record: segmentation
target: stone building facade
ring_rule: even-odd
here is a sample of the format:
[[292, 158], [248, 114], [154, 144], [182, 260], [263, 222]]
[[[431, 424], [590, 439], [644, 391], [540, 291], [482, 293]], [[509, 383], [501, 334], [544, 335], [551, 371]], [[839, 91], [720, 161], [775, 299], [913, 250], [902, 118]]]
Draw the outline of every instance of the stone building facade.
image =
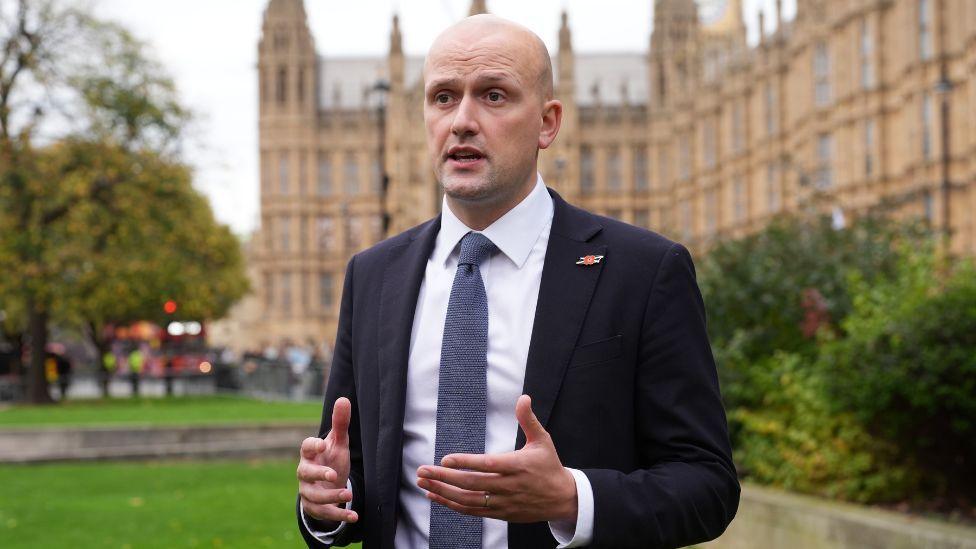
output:
[[[772, 15], [760, 17], [760, 43], [748, 45], [740, 0], [726, 0], [716, 16], [703, 23], [694, 0], [654, 0], [654, 26], [647, 53], [589, 54], [573, 50], [569, 17], [563, 12], [554, 62], [557, 96], [564, 104], [564, 124], [555, 145], [540, 157], [545, 182], [572, 202], [590, 210], [664, 233], [702, 254], [714, 239], [752, 232], [783, 212], [818, 209], [854, 216], [873, 209], [926, 219], [936, 227], [950, 227], [955, 252], [976, 252], [976, 0], [799, 0], [795, 18], [784, 22], [779, 0]], [[353, 253], [438, 214], [441, 198], [427, 158], [422, 117], [421, 58], [404, 55], [399, 22], [394, 15], [388, 55], [374, 58], [331, 58], [318, 55], [301, 0], [270, 0], [265, 12], [258, 59], [261, 223], [249, 250], [260, 317], [237, 347], [287, 340], [333, 340], [345, 265]], [[471, 13], [485, 11], [484, 1], [473, 1]], [[766, 32], [766, 19], [776, 18], [776, 31]]]

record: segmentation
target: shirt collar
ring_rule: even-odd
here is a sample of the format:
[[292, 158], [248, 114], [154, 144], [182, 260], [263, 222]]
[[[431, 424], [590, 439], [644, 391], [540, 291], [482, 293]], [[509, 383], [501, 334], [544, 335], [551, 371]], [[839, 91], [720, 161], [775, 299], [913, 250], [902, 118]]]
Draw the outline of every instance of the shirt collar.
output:
[[[551, 198], [546, 190], [542, 177], [538, 174], [535, 186], [526, 198], [481, 232], [493, 242], [499, 250], [519, 268], [523, 266], [543, 229], [551, 222], [554, 209]], [[450, 210], [445, 195], [442, 205], [441, 227], [437, 239], [432, 259], [439, 265], [444, 265], [464, 235], [472, 231]]]

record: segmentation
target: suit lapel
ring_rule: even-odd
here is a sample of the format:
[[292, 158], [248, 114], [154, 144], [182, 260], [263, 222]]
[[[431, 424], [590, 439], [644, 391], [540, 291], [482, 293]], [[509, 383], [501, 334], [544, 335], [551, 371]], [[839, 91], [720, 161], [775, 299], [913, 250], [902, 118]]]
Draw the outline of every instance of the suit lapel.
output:
[[[603, 262], [587, 266], [575, 264], [580, 258], [589, 255], [607, 255], [607, 246], [590, 241], [603, 228], [594, 216], [569, 205], [555, 192], [551, 191], [554, 203], [554, 217], [542, 273], [540, 289], [527, 361], [523, 393], [532, 396], [533, 410], [543, 425], [547, 424], [586, 315], [598, 279], [603, 267]], [[524, 433], [519, 430], [515, 448], [521, 448], [525, 442]]]
[[410, 241], [389, 250], [384, 275], [377, 321], [379, 396], [379, 435], [377, 445], [377, 485], [382, 491], [379, 499], [392, 513], [384, 513], [384, 517], [395, 517], [401, 457], [407, 367], [411, 334], [420, 286], [423, 280], [427, 261], [432, 251], [440, 225], [439, 217], [420, 227]]

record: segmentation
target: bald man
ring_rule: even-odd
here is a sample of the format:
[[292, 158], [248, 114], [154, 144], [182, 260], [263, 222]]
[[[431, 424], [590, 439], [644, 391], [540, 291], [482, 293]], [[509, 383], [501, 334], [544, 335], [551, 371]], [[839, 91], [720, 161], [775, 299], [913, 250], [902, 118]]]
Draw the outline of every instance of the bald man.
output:
[[537, 168], [538, 151], [551, 146], [561, 126], [562, 104], [553, 97], [552, 70], [546, 47], [532, 31], [494, 16], [478, 14], [450, 27], [434, 41], [424, 65], [424, 115], [430, 161], [444, 193], [442, 215], [355, 255], [347, 266], [335, 351], [319, 436], [306, 439], [300, 448], [298, 514], [300, 531], [311, 548], [363, 541], [366, 548], [680, 547], [718, 537], [735, 515], [739, 493], [713, 361], [705, 330], [704, 309], [687, 249], [659, 235], [574, 208], [545, 186]]

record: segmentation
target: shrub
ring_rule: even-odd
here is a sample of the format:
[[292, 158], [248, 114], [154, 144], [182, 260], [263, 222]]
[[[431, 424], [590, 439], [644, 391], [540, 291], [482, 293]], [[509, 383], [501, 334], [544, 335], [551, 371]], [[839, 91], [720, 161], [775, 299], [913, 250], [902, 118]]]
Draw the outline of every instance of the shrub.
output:
[[976, 272], [971, 263], [964, 262], [951, 269], [929, 251], [906, 252], [895, 276], [881, 282], [869, 283], [860, 276], [851, 277], [854, 311], [842, 324], [847, 336], [825, 346], [819, 360], [819, 368], [830, 381], [830, 395], [839, 414], [854, 414], [873, 434], [895, 443], [900, 463], [914, 463], [925, 472], [926, 484], [924, 491], [932, 495], [970, 495], [976, 493], [976, 478], [972, 473], [976, 465], [976, 297]]
[[827, 397], [826, 384], [809, 360], [797, 354], [778, 352], [752, 369], [746, 382], [763, 395], [756, 407], [738, 407], [730, 411], [729, 418], [735, 440], [735, 458], [741, 475], [754, 481], [794, 491], [859, 502], [867, 502], [897, 499], [914, 487], [916, 480], [908, 467], [892, 465], [893, 446], [867, 433], [852, 413], [835, 413]]

